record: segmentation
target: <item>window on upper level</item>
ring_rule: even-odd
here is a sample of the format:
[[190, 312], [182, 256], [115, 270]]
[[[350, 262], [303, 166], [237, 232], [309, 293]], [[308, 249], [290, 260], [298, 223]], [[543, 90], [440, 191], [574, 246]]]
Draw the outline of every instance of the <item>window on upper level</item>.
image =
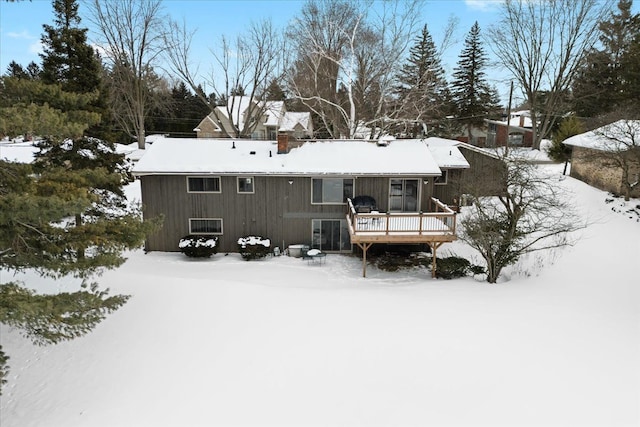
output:
[[187, 186], [188, 192], [198, 192], [217, 193], [221, 193], [220, 184], [220, 177], [187, 177]]
[[254, 193], [254, 181], [253, 177], [238, 177], [237, 180], [237, 189], [238, 193], [242, 193], [247, 194]]
[[442, 172], [441, 176], [435, 177], [434, 180], [434, 184], [437, 185], [443, 185], [447, 184], [448, 172], [447, 170], [442, 170]]
[[350, 178], [345, 179], [341, 178], [312, 178], [312, 204], [342, 204], [346, 203], [346, 198], [353, 198], [353, 192], [354, 180]]

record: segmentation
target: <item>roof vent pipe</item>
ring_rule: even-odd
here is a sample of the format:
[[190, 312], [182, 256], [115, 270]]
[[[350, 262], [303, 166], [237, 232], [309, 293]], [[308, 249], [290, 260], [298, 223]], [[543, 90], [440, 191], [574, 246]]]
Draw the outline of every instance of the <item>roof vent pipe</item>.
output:
[[235, 141], [232, 141], [232, 149], [235, 149], [236, 148], [235, 143]]

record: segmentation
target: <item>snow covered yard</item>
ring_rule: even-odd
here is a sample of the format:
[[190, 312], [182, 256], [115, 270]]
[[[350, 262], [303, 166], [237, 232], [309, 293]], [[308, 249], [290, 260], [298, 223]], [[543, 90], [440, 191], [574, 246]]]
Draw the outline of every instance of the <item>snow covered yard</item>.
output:
[[[390, 273], [368, 267], [367, 278], [361, 278], [361, 260], [356, 257], [330, 254], [322, 266], [286, 256], [245, 263], [238, 254], [218, 254], [207, 260], [192, 260], [179, 253], [131, 253], [126, 265], [99, 278], [100, 285], [133, 298], [86, 337], [53, 346], [37, 347], [4, 326], [1, 337], [11, 370], [0, 407], [0, 426], [226, 426], [230, 425], [273, 426], [431, 425], [438, 426], [637, 426], [640, 422], [640, 223], [613, 209], [605, 194], [568, 177], [560, 182], [574, 191], [581, 210], [592, 222], [576, 246], [528, 259], [506, 272], [510, 280], [493, 286], [470, 278], [448, 281], [431, 279], [424, 269]], [[73, 281], [28, 280], [40, 289], [76, 289]], [[457, 242], [442, 249], [468, 256], [468, 248]]]

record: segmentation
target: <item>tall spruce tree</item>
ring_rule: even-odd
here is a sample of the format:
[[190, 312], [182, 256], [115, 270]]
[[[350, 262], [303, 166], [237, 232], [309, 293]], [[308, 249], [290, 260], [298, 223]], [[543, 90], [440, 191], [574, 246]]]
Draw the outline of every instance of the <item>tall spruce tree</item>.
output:
[[[62, 69], [61, 82], [48, 84], [44, 80], [5, 76], [0, 79], [0, 132], [10, 136], [27, 133], [39, 136], [40, 151], [32, 165], [0, 161], [0, 268], [15, 271], [30, 269], [43, 275], [53, 277], [72, 275], [82, 279], [84, 288], [75, 292], [41, 296], [20, 283], [0, 283], [0, 322], [16, 327], [38, 344], [54, 343], [86, 334], [109, 313], [124, 304], [128, 296], [110, 296], [88, 280], [107, 269], [116, 268], [124, 262], [123, 251], [140, 247], [148, 233], [157, 227], [157, 221], [143, 221], [140, 206], [127, 204], [123, 186], [132, 180], [125, 156], [117, 153], [113, 143], [83, 136], [84, 131], [99, 120], [99, 114], [92, 110], [91, 102], [95, 101], [98, 92], [80, 84], [81, 80], [62, 75], [80, 62], [74, 55], [75, 50], [70, 49], [68, 58], [61, 54], [55, 68], [50, 62], [47, 70]], [[6, 379], [6, 355], [0, 351], [0, 384]], [[75, 17], [74, 2], [54, 1], [54, 6], [67, 6], [66, 12]]]
[[608, 20], [601, 22], [599, 26], [600, 36], [600, 47], [592, 50], [586, 57], [577, 75], [572, 88], [574, 101], [574, 107], [578, 115], [586, 117], [593, 117], [631, 106], [637, 105], [637, 90], [633, 92], [634, 84], [637, 85], [638, 69], [638, 62], [633, 56], [634, 43], [638, 44], [638, 34], [640, 34], [640, 14], [631, 12], [633, 0], [619, 0], [617, 6], [618, 10], [612, 12]]
[[99, 91], [101, 83], [101, 66], [93, 49], [87, 42], [87, 28], [79, 28], [80, 20], [77, 0], [53, 0], [54, 18], [54, 25], [43, 25], [44, 31], [41, 40], [43, 46], [42, 61], [42, 80], [48, 84], [60, 84], [65, 91], [83, 93]]
[[399, 83], [396, 92], [401, 112], [400, 116], [408, 126], [408, 133], [415, 137], [424, 132], [423, 124], [429, 126], [429, 134], [440, 134], [445, 121], [445, 116], [451, 112], [452, 108], [450, 91], [445, 77], [445, 73], [441, 63], [440, 55], [425, 24], [420, 34], [416, 37], [414, 45], [410, 48], [409, 57], [400, 70], [397, 77]]
[[469, 142], [472, 142], [472, 128], [484, 128], [484, 119], [493, 115], [501, 109], [497, 91], [487, 83], [485, 70], [487, 66], [488, 58], [481, 44], [480, 28], [476, 20], [465, 40], [464, 47], [460, 55], [453, 75], [452, 88], [452, 95], [456, 108], [457, 121], [466, 127]]

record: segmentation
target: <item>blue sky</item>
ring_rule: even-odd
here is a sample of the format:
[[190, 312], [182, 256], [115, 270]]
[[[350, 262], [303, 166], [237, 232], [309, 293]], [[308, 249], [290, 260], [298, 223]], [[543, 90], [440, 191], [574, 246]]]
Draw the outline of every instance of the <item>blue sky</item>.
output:
[[[207, 48], [216, 46], [222, 34], [231, 36], [246, 29], [251, 22], [270, 17], [276, 25], [284, 28], [299, 12], [304, 2], [296, 0], [260, 0], [246, 1], [212, 0], [163, 0], [165, 12], [175, 19], [181, 20], [184, 18], [189, 28], [196, 29], [194, 41], [194, 50], [201, 52], [205, 60], [212, 59]], [[13, 60], [23, 65], [33, 61], [40, 63], [38, 53], [42, 50], [39, 42], [43, 31], [42, 24], [52, 24], [53, 17], [51, 0], [39, 0], [12, 2], [0, 1], [0, 72], [4, 73], [9, 63]], [[454, 15], [458, 20], [456, 38], [459, 42], [444, 52], [443, 61], [449, 75], [456, 63], [464, 38], [476, 19], [482, 31], [488, 29], [497, 19], [497, 12], [500, 0], [426, 0], [422, 12], [422, 17], [436, 43], [440, 42], [443, 30], [449, 18]], [[504, 98], [508, 90], [508, 77], [499, 73], [488, 73], [498, 77], [493, 82]], [[86, 10], [81, 1], [79, 12], [82, 19], [81, 26], [91, 27], [88, 19], [85, 15]], [[204, 61], [200, 68], [208, 69], [208, 65]], [[95, 35], [90, 32], [89, 37], [95, 41]]]

